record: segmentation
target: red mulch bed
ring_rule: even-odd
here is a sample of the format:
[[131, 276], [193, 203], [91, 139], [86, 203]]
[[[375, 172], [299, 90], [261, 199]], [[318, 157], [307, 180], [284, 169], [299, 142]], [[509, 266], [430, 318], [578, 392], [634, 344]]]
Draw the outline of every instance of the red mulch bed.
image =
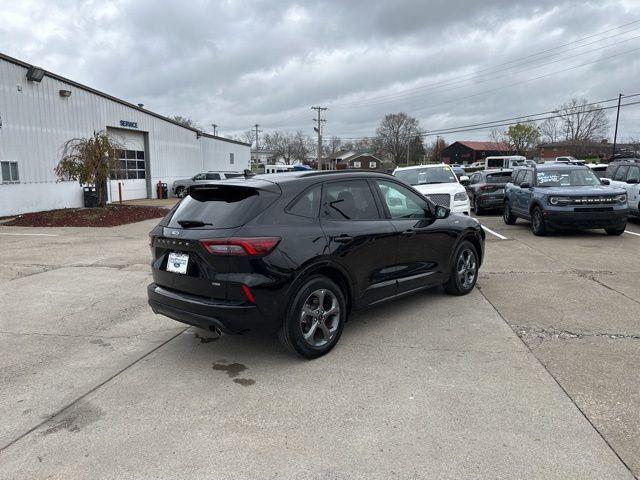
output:
[[145, 220], [163, 217], [168, 213], [169, 209], [146, 206], [110, 205], [103, 208], [75, 208], [46, 211], [22, 214], [7, 222], [1, 223], [2, 226], [49, 227], [109, 227], [138, 222]]

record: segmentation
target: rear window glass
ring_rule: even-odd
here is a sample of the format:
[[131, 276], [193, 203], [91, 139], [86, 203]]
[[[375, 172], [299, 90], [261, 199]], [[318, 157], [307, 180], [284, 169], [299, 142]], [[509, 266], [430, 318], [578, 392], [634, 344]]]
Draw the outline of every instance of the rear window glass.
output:
[[486, 174], [486, 182], [492, 184], [505, 184], [509, 182], [511, 178], [511, 172], [502, 172], [500, 173]]
[[231, 228], [243, 225], [267, 208], [270, 203], [278, 197], [276, 193], [262, 191], [252, 188], [233, 186], [213, 186], [193, 190], [181, 201], [169, 221], [168, 227], [173, 228]]
[[243, 177], [244, 175], [244, 173], [225, 173], [225, 178], [230, 179], [230, 178], [234, 178]]

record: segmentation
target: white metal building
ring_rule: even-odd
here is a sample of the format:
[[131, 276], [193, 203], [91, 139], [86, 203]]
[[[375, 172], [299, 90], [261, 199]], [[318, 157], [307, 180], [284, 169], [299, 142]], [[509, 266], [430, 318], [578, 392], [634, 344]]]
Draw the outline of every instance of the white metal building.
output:
[[190, 177], [202, 171], [240, 171], [250, 168], [250, 144], [211, 135], [186, 127], [160, 115], [0, 53], [0, 217], [28, 212], [83, 206], [82, 187], [76, 182], [59, 182], [53, 170], [60, 159], [62, 145], [71, 138], [91, 136], [94, 131], [106, 130], [117, 136], [124, 147], [122, 165], [126, 167], [126, 179], [111, 180], [108, 190], [113, 201], [117, 200], [120, 190], [123, 200], [156, 197], [156, 185], [158, 181], [166, 182], [170, 187], [173, 180]]

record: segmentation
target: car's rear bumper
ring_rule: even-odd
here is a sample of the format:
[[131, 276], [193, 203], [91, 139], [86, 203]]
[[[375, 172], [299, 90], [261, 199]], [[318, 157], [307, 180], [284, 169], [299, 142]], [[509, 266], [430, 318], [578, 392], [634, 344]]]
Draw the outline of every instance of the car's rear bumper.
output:
[[251, 331], [273, 331], [273, 326], [260, 313], [256, 305], [242, 305], [190, 295], [161, 287], [152, 282], [147, 289], [149, 305], [156, 314], [161, 314], [178, 321], [205, 329], [212, 330], [218, 329], [222, 332], [228, 334], [243, 333]]
[[504, 203], [504, 192], [499, 194], [482, 194], [478, 196], [478, 203], [481, 208], [502, 208]]
[[595, 209], [588, 211], [560, 211], [548, 210], [544, 212], [545, 219], [548, 225], [554, 228], [620, 228], [625, 225], [629, 212], [625, 207], [624, 209], [616, 209], [608, 211], [599, 211]]

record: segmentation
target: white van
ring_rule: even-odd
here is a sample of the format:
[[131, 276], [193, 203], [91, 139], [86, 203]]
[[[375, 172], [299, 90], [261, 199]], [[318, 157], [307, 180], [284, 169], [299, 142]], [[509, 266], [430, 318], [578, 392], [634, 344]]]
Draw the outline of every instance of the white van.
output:
[[513, 155], [515, 156], [489, 156], [485, 158], [485, 169], [509, 169], [513, 168], [517, 166], [522, 166], [527, 164], [527, 159], [523, 156]]
[[294, 170], [294, 165], [275, 164], [277, 165], [265, 165], [265, 174], [276, 173], [289, 172]]

